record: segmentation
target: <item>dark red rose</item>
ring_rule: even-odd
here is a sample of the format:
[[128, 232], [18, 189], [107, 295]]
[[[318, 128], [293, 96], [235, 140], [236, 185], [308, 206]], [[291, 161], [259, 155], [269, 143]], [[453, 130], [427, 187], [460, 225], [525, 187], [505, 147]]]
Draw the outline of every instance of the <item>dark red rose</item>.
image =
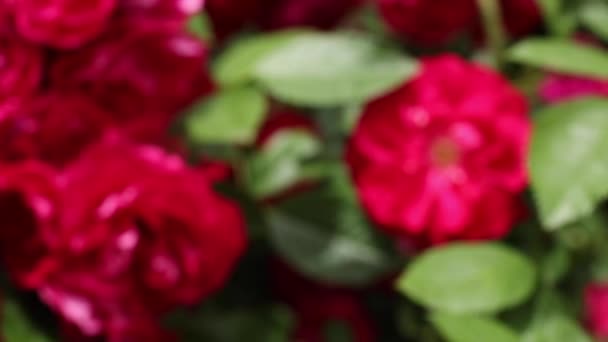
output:
[[608, 339], [608, 284], [595, 283], [593, 284], [589, 284], [585, 290], [584, 299], [584, 307], [586, 323], [591, 333], [599, 339]]
[[349, 331], [353, 342], [376, 342], [376, 334], [375, 329], [364, 307], [360, 302], [356, 293], [351, 290], [331, 287], [316, 283], [305, 278], [281, 263], [277, 263], [275, 267], [274, 279], [276, 292], [280, 299], [286, 302], [294, 312], [296, 320], [296, 326], [293, 337], [295, 341], [312, 342], [322, 342], [326, 340], [325, 336], [332, 323], [343, 324]]
[[376, 0], [382, 15], [388, 26], [396, 33], [416, 44], [426, 46], [438, 45], [446, 43], [454, 39], [458, 35], [466, 31], [468, 26], [474, 21], [476, 11], [475, 2], [471, 0]]
[[51, 163], [61, 165], [77, 156], [83, 148], [97, 139], [112, 126], [112, 117], [89, 98], [77, 93], [53, 92], [34, 97], [17, 113], [0, 124], [0, 141], [4, 147], [1, 154], [5, 160], [16, 160], [30, 158], [38, 158]]
[[52, 74], [52, 84], [56, 87], [83, 90], [125, 125], [130, 125], [137, 134], [152, 137], [165, 134], [168, 125], [178, 112], [182, 110], [198, 97], [208, 93], [212, 87], [209, 76], [205, 67], [207, 60], [207, 49], [201, 41], [180, 31], [171, 30], [153, 25], [130, 25], [123, 27], [119, 26], [103, 40], [87, 48], [60, 56], [53, 67]]
[[518, 196], [527, 184], [525, 160], [530, 132], [530, 122], [527, 116], [528, 110], [525, 98], [501, 76], [490, 70], [453, 56], [443, 56], [423, 60], [423, 70], [419, 76], [396, 91], [368, 105], [350, 142], [347, 156], [361, 201], [373, 219], [392, 233], [428, 243], [436, 243], [459, 239], [497, 239], [503, 237], [511, 228], [520, 214]]
[[301, 129], [316, 134], [317, 129], [313, 120], [305, 115], [289, 110], [278, 111], [272, 112], [262, 127], [261, 127], [258, 135], [256, 144], [260, 146], [264, 145], [273, 135], [283, 130], [294, 129]]
[[309, 26], [324, 29], [329, 29], [340, 23], [344, 18], [362, 3], [362, 0], [334, 0], [330, 1], [322, 0], [265, 0], [264, 7], [264, 11], [261, 11], [259, 20], [260, 26], [266, 29], [279, 29], [288, 27], [305, 26]]
[[15, 0], [14, 9], [17, 27], [21, 35], [34, 42], [44, 44], [59, 48], [77, 48], [90, 41], [103, 31], [115, 8], [117, 0]]
[[28, 43], [16, 38], [15, 36], [7, 32], [2, 32], [0, 40], [0, 54], [2, 57], [2, 62], [0, 65], [0, 125], [6, 116], [12, 113], [30, 96], [38, 89], [42, 76], [43, 53], [40, 49]]
[[0, 165], [0, 215], [2, 219], [2, 227], [0, 231], [0, 253], [3, 263], [7, 266], [17, 283], [26, 288], [36, 288], [57, 265], [56, 261], [47, 257], [51, 249], [58, 243], [55, 229], [58, 217], [58, 213], [61, 209], [59, 199], [60, 195], [54, 170], [43, 164], [36, 162], [27, 162], [17, 165]]
[[261, 9], [261, 4], [263, 0], [207, 0], [205, 4], [205, 9], [212, 23], [214, 33], [217, 39], [224, 40], [231, 35], [248, 26], [253, 24], [253, 19]]
[[[392, 31], [415, 44], [427, 47], [445, 44], [466, 33], [474, 33], [478, 35], [482, 32], [478, 7], [476, 0], [376, 0], [380, 10], [387, 24]], [[537, 27], [541, 22], [540, 10], [534, 0], [501, 0], [505, 26], [512, 36], [517, 37], [528, 33]]]
[[217, 36], [222, 39], [248, 26], [253, 26], [268, 30], [302, 26], [329, 29], [334, 27], [363, 2], [363, 0], [334, 0], [330, 1], [324, 0], [208, 0], [206, 6], [208, 12]]
[[542, 14], [536, 0], [502, 0], [502, 10], [505, 27], [512, 37], [521, 37], [526, 35], [537, 29], [542, 22]]
[[[223, 284], [245, 246], [244, 224], [238, 208], [234, 204], [215, 193], [209, 180], [198, 170], [188, 168], [180, 157], [167, 154], [155, 147], [134, 146], [110, 137], [91, 147], [59, 174], [48, 176], [56, 180], [42, 183], [56, 184], [60, 199], [39, 201], [51, 196], [41, 196], [37, 187], [31, 196], [27, 191], [34, 183], [21, 186], [13, 180], [29, 176], [18, 172], [11, 176], [2, 178], [7, 185], [0, 186], [1, 210], [10, 217], [15, 208], [20, 208], [17, 225], [32, 228], [26, 232], [32, 240], [4, 239], [15, 244], [12, 268], [18, 268], [23, 242], [35, 252], [36, 264], [45, 265], [45, 272], [24, 285], [37, 289], [42, 299], [61, 315], [67, 322], [76, 326], [87, 336], [108, 335], [115, 330], [132, 329], [131, 320], [141, 320], [143, 311], [153, 317], [177, 306], [196, 304]], [[54, 244], [34, 243], [47, 235], [53, 238]], [[48, 228], [41, 225], [52, 219]], [[29, 275], [31, 267], [22, 270]]]

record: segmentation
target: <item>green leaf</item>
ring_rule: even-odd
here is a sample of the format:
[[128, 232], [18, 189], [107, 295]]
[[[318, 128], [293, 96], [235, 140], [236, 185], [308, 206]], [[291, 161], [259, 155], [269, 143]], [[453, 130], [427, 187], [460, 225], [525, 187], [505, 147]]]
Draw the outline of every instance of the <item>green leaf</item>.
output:
[[597, 206], [608, 194], [608, 135], [608, 100], [597, 98], [587, 98], [562, 103], [542, 110], [536, 117], [529, 162], [532, 187], [542, 222], [548, 229], [556, 229], [592, 213]]
[[443, 337], [449, 342], [478, 342], [482, 341], [503, 342], [520, 342], [519, 336], [509, 328], [503, 324], [491, 318], [478, 317], [463, 315], [462, 316], [442, 313], [435, 313], [431, 315], [431, 320], [440, 332]]
[[562, 39], [530, 38], [519, 43], [510, 49], [509, 53], [509, 57], [512, 61], [537, 67], [545, 68], [552, 71], [578, 75], [596, 78], [608, 78], [608, 53], [599, 48], [578, 43], [574, 41]]
[[200, 144], [249, 144], [254, 142], [267, 110], [267, 103], [263, 94], [252, 88], [239, 88], [224, 91], [200, 102], [194, 106], [186, 120], [186, 126], [188, 135], [193, 142]]
[[530, 261], [516, 251], [501, 245], [500, 244], [455, 244], [430, 250], [419, 257], [409, 266], [397, 282], [398, 289], [416, 302], [426, 307], [447, 312], [462, 314], [491, 313], [515, 306], [523, 302], [530, 294], [534, 287], [535, 281], [535, 271]]
[[3, 321], [2, 326], [2, 333], [4, 337], [3, 341], [8, 342], [50, 342], [53, 340], [41, 332], [35, 327], [23, 311], [21, 307], [14, 301], [5, 299], [2, 304], [3, 306], [3, 313], [2, 317]]
[[553, 342], [557, 341], [580, 342], [592, 342], [591, 338], [584, 332], [579, 325], [570, 319], [560, 315], [552, 316], [536, 323], [528, 330], [524, 334], [522, 342]]
[[218, 57], [212, 68], [215, 80], [222, 86], [233, 86], [254, 81], [253, 76], [255, 67], [259, 61], [271, 52], [295, 38], [309, 33], [308, 31], [292, 29], [268, 34], [259, 35], [243, 39], [234, 43]]
[[392, 89], [405, 82], [417, 72], [416, 62], [396, 52], [387, 51], [378, 47], [371, 39], [364, 35], [342, 33], [320, 34], [299, 37], [279, 48], [261, 60], [256, 69], [256, 76], [260, 83], [275, 97], [287, 103], [314, 107], [337, 106], [355, 103], [363, 103]]
[[187, 26], [187, 30], [196, 36], [206, 41], [211, 41], [213, 38], [213, 34], [209, 19], [205, 14], [201, 13], [188, 18]]
[[565, 37], [571, 34], [577, 27], [577, 18], [575, 8], [572, 8], [577, 5], [573, 0], [537, 0], [538, 3], [543, 12], [546, 24], [554, 35]]
[[306, 165], [305, 161], [318, 155], [321, 151], [322, 146], [318, 139], [310, 133], [299, 130], [284, 130], [275, 134], [264, 145], [261, 150], [252, 156], [247, 162], [242, 170], [247, 189], [254, 198], [263, 199], [276, 195], [288, 189], [298, 183], [318, 178], [322, 170], [318, 170], [314, 165]]
[[608, 3], [597, 1], [592, 1], [584, 5], [580, 13], [581, 20], [583, 24], [591, 31], [603, 39], [608, 41]]
[[[342, 179], [338, 178], [327, 184], [321, 184], [314, 191], [310, 191], [294, 196], [283, 202], [280, 208], [269, 211], [267, 215], [271, 245], [285, 261], [305, 275], [321, 281], [339, 285], [359, 286], [368, 284], [392, 268], [393, 264], [387, 248], [381, 244], [359, 207], [348, 198], [348, 190], [343, 189]], [[347, 177], [343, 171], [341, 177]]]

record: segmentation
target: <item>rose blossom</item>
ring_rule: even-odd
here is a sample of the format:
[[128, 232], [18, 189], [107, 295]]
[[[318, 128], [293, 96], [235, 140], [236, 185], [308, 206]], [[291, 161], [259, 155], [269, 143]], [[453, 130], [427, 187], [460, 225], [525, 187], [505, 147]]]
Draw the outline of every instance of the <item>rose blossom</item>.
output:
[[295, 341], [321, 342], [326, 340], [325, 336], [331, 323], [344, 324], [351, 336], [353, 342], [376, 342], [376, 333], [370, 317], [354, 291], [340, 288], [335, 288], [316, 283], [300, 275], [281, 262], [276, 262], [274, 269], [274, 279], [275, 291], [279, 298], [289, 305], [295, 314], [296, 325], [293, 337]]
[[119, 26], [104, 39], [89, 47], [72, 53], [65, 53], [57, 59], [51, 72], [52, 86], [64, 89], [82, 89], [98, 103], [103, 105], [107, 112], [114, 114], [116, 119], [132, 129], [139, 138], [143, 137], [155, 142], [156, 138], [165, 134], [170, 123], [178, 113], [200, 96], [209, 93], [212, 88], [211, 82], [205, 66], [207, 62], [207, 48], [200, 40], [181, 31], [154, 26], [129, 24], [125, 26]]
[[22, 35], [33, 42], [45, 44], [58, 48], [77, 48], [95, 38], [105, 27], [116, 6], [116, 0], [18, 0], [13, 3], [17, 27]]
[[[54, 184], [61, 195], [59, 199], [49, 199], [39, 203], [33, 194], [28, 206], [21, 204], [23, 220], [30, 222], [28, 236], [37, 237], [51, 236], [53, 243], [42, 245], [49, 251], [36, 254], [35, 263], [46, 266], [35, 279], [23, 285], [37, 290], [43, 300], [56, 311], [70, 324], [76, 326], [85, 336], [112, 335], [129, 328], [132, 320], [147, 320], [145, 313], [153, 318], [178, 305], [190, 305], [196, 303], [220, 287], [243, 250], [245, 241], [243, 220], [237, 207], [231, 202], [217, 195], [201, 172], [188, 168], [178, 156], [168, 155], [154, 147], [134, 146], [111, 137], [81, 153], [80, 157], [46, 183]], [[10, 197], [1, 203], [0, 211], [13, 209], [15, 198], [26, 198], [20, 187], [0, 172], [0, 180], [5, 180], [7, 192], [0, 191], [0, 195]], [[19, 260], [21, 247], [15, 246], [14, 258]], [[48, 228], [38, 222], [50, 222]], [[126, 341], [117, 337], [114, 341]], [[10, 266], [19, 269], [18, 264]]]
[[[556, 73], [548, 73], [539, 88], [539, 95], [542, 100], [547, 103], [555, 103], [585, 96], [601, 96], [608, 97], [608, 79], [596, 79], [589, 77], [580, 76]], [[599, 47], [602, 48], [602, 44], [595, 37], [579, 33], [575, 37], [575, 41], [580, 44]]]
[[123, 0], [119, 4], [119, 12], [130, 20], [142, 20], [153, 21], [159, 24], [166, 23], [178, 25], [184, 25], [186, 20], [191, 16], [198, 13], [202, 10], [205, 0]]
[[542, 83], [539, 93], [542, 100], [548, 103], [554, 103], [571, 99], [583, 96], [591, 96], [591, 95], [608, 97], [608, 80], [597, 80], [589, 78], [559, 74], [549, 74]]
[[584, 306], [586, 322], [590, 331], [599, 339], [604, 339], [608, 338], [608, 284], [595, 283], [594, 284], [590, 284], [586, 287], [584, 295]]
[[280, 29], [288, 27], [307, 26], [325, 29], [329, 29], [335, 26], [362, 3], [362, 0], [235, 0], [208, 0], [206, 6], [216, 34], [221, 39], [248, 26], [256, 26], [268, 30]]
[[78, 93], [62, 92], [50, 92], [32, 98], [20, 111], [0, 123], [0, 141], [3, 147], [0, 156], [6, 160], [16, 160], [30, 158], [37, 158], [52, 163], [60, 165], [70, 160], [78, 155], [82, 149], [99, 137], [112, 126], [111, 115], [104, 111], [91, 99]]
[[2, 32], [0, 40], [0, 59], [2, 62], [0, 65], [0, 124], [8, 114], [16, 110], [20, 104], [37, 90], [41, 81], [42, 73], [43, 54], [40, 49], [16, 37], [12, 34], [8, 32]]
[[498, 74], [483, 67], [471, 64], [455, 56], [445, 55], [423, 60], [423, 69], [419, 76], [392, 93], [369, 104], [350, 142], [347, 156], [361, 201], [371, 217], [389, 232], [425, 243], [436, 243], [457, 239], [496, 239], [505, 235], [511, 228], [518, 216], [518, 195], [526, 186], [525, 158], [530, 131], [527, 105], [523, 96]]
[[[392, 31], [413, 43], [424, 46], [432, 46], [441, 45], [454, 40], [458, 35], [473, 32], [480, 32], [480, 17], [476, 0], [376, 0], [377, 4], [386, 23]], [[533, 0], [501, 0], [502, 10], [506, 28], [513, 36], [517, 37], [528, 33], [539, 25], [541, 21], [540, 10]]]

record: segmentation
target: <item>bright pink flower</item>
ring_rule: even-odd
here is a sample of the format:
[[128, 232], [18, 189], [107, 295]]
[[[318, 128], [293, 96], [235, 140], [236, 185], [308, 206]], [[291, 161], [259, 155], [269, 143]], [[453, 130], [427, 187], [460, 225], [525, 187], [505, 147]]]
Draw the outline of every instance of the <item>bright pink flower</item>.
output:
[[518, 195], [526, 186], [525, 158], [530, 131], [526, 99], [501, 76], [490, 70], [467, 62], [455, 56], [443, 56], [424, 60], [420, 75], [394, 92], [369, 104], [350, 142], [347, 157], [362, 203], [374, 220], [392, 233], [428, 243], [436, 243], [457, 239], [495, 239], [503, 237], [511, 228], [518, 216]]
[[608, 97], [608, 80], [598, 80], [576, 76], [556, 74], [550, 74], [543, 82], [540, 89], [540, 96], [542, 100], [548, 103], [554, 103], [571, 99], [583, 96], [603, 96]]
[[584, 301], [586, 321], [591, 332], [598, 338], [608, 338], [608, 285], [596, 283], [597, 284], [589, 284], [585, 290]]
[[104, 30], [115, 8], [117, 0], [15, 0], [14, 5], [15, 16], [18, 29], [23, 36], [34, 42], [48, 45], [58, 48], [77, 48], [92, 40]]
[[[441, 45], [452, 41], [460, 35], [475, 32], [480, 32], [480, 17], [476, 0], [376, 0], [380, 10], [388, 26], [397, 34], [417, 45], [428, 46]], [[502, 0], [502, 7], [506, 28], [513, 36], [517, 37], [528, 33], [539, 25], [541, 21], [541, 15], [539, 9], [534, 0]]]
[[[139, 330], [130, 322], [147, 321], [147, 315], [153, 318], [179, 305], [193, 305], [219, 288], [225, 281], [245, 246], [244, 223], [238, 208], [231, 202], [218, 195], [201, 172], [188, 168], [180, 157], [166, 154], [155, 147], [134, 146], [109, 136], [103, 142], [88, 149], [62, 173], [47, 173], [34, 179], [29, 169], [0, 172], [0, 213], [5, 213], [5, 219], [15, 220], [28, 239], [0, 239], [13, 245], [12, 254], [5, 258], [7, 264], [15, 273], [23, 286], [38, 290], [41, 298], [71, 324], [78, 327], [85, 336], [114, 335], [127, 329], [134, 334]], [[9, 231], [3, 233], [21, 235], [9, 226]], [[56, 192], [60, 194], [58, 198], [48, 195]], [[128, 341], [118, 337], [110, 341]], [[36, 176], [42, 172], [34, 169]]]

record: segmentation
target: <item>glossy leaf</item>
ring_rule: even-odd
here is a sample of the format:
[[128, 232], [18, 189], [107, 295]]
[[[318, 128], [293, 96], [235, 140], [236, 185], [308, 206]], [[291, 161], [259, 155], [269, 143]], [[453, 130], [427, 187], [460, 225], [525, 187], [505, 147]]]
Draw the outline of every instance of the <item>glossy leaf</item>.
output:
[[557, 72], [586, 76], [594, 78], [608, 78], [608, 53], [602, 49], [568, 40], [564, 39], [540, 38], [530, 38], [515, 45], [509, 52], [510, 59], [513, 61]]
[[220, 55], [214, 64], [212, 69], [215, 79], [223, 86], [235, 86], [253, 81], [253, 76], [255, 68], [258, 62], [272, 51], [287, 43], [297, 37], [307, 34], [307, 31], [294, 29], [250, 37], [238, 41], [233, 44], [225, 51]]
[[265, 88], [275, 97], [285, 102], [298, 105], [317, 107], [345, 105], [355, 103], [363, 103], [402, 84], [417, 72], [417, 62], [397, 53], [381, 49], [368, 37], [356, 34], [336, 33], [309, 35], [297, 38], [273, 52], [261, 60], [256, 69], [256, 77]]
[[592, 213], [599, 203], [608, 196], [608, 155], [604, 152], [608, 150], [608, 114], [608, 100], [597, 98], [586, 98], [562, 103], [542, 110], [536, 117], [532, 145], [529, 158], [529, 164], [532, 186], [542, 222], [548, 229], [556, 229]]
[[221, 92], [197, 104], [193, 108], [186, 121], [187, 132], [191, 140], [200, 144], [249, 144], [255, 141], [257, 134], [266, 114], [267, 108], [267, 103], [263, 94], [252, 88], [238, 88]]
[[416, 302], [429, 308], [451, 313], [468, 314], [497, 312], [514, 306], [521, 303], [530, 295], [535, 283], [535, 270], [529, 260], [515, 250], [498, 244], [474, 244], [455, 244], [430, 250], [414, 260], [400, 277], [397, 285], [399, 290]]
[[447, 342], [478, 342], [482, 341], [503, 342], [521, 342], [516, 333], [506, 326], [495, 319], [463, 315], [456, 315], [440, 313], [435, 313], [431, 315], [431, 320], [440, 332]]

